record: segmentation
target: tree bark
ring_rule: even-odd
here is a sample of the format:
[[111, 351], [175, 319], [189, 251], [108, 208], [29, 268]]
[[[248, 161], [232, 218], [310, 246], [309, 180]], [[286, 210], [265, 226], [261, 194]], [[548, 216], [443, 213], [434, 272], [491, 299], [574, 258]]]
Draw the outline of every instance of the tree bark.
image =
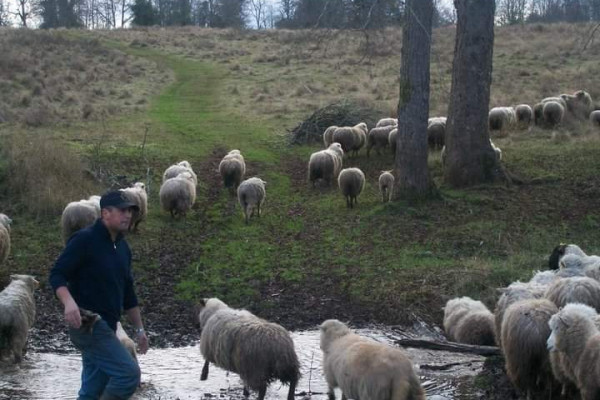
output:
[[431, 28], [433, 12], [433, 0], [407, 0], [405, 4], [405, 17], [402, 41], [398, 114], [398, 131], [395, 167], [396, 180], [394, 198], [417, 198], [429, 196], [435, 191], [428, 169], [427, 124], [429, 108]]
[[454, 187], [462, 187], [501, 180], [506, 182], [510, 180], [491, 146], [489, 139], [488, 120], [494, 35], [494, 22], [495, 0], [454, 0], [457, 14], [457, 30], [454, 55], [451, 90], [445, 144], [445, 160], [444, 173], [445, 181]]

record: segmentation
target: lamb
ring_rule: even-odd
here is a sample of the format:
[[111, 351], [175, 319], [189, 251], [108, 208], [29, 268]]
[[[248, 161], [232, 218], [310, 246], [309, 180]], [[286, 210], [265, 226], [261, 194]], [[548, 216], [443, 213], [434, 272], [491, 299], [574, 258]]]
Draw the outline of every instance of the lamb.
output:
[[582, 400], [592, 400], [597, 399], [600, 392], [600, 332], [594, 320], [598, 316], [595, 310], [583, 304], [573, 303], [566, 306], [551, 318], [549, 322], [551, 334], [547, 341], [547, 346], [551, 353], [558, 353], [558, 357], [552, 357], [553, 370], [558, 372], [564, 383], [570, 381], [574, 382], [580, 392]]
[[11, 282], [0, 294], [0, 362], [5, 360], [11, 363], [19, 363], [26, 349], [27, 338], [29, 329], [32, 327], [35, 317], [35, 306], [34, 291], [39, 285], [38, 281], [32, 276], [28, 275], [10, 275]]
[[546, 126], [550, 127], [554, 127], [558, 125], [562, 122], [564, 116], [565, 110], [564, 106], [560, 102], [556, 101], [549, 101], [544, 103], [543, 104], [542, 114], [543, 116], [543, 120]]
[[494, 319], [493, 315], [482, 302], [474, 300], [468, 297], [462, 297], [449, 300], [444, 309], [444, 317], [443, 324], [445, 332], [450, 340], [460, 343], [479, 345], [494, 345]]
[[595, 110], [590, 113], [589, 119], [592, 126], [596, 128], [600, 128], [600, 110]]
[[289, 384], [288, 400], [293, 400], [296, 385], [300, 377], [299, 363], [290, 334], [280, 325], [263, 320], [247, 311], [232, 309], [217, 298], [202, 300], [199, 316], [201, 332], [200, 349], [205, 361], [200, 380], [208, 379], [209, 366], [211, 362], [224, 369], [239, 374], [244, 383], [244, 394], [248, 396], [248, 388], [259, 391], [258, 399], [263, 400], [265, 396], [267, 387], [271, 382], [277, 379], [285, 384]]
[[343, 151], [341, 145], [338, 143], [332, 143], [326, 150], [322, 150], [311, 154], [308, 166], [309, 174], [309, 180], [315, 188], [316, 181], [320, 179], [324, 181], [329, 185], [331, 184], [333, 180], [337, 177], [342, 167], [343, 159]]
[[346, 325], [337, 320], [325, 320], [320, 327], [320, 346], [323, 352], [323, 370], [328, 386], [328, 396], [330, 400], [335, 400], [334, 388], [340, 387], [343, 393], [342, 398], [370, 400], [412, 400], [425, 399], [425, 393], [414, 370], [412, 363], [402, 350], [369, 340], [353, 333]]
[[444, 147], [445, 143], [445, 136], [447, 117], [433, 117], [428, 119], [427, 135], [428, 141], [428, 145], [430, 150], [440, 150]]
[[381, 154], [380, 149], [387, 147], [389, 144], [389, 133], [394, 129], [396, 129], [396, 127], [392, 125], [381, 127], [377, 127], [370, 130], [367, 137], [367, 157], [369, 157], [371, 149], [374, 147], [377, 154]]
[[346, 168], [341, 171], [338, 177], [338, 185], [344, 197], [346, 198], [347, 208], [353, 208], [354, 204], [357, 204], [357, 198], [363, 190], [365, 185], [365, 175], [359, 168]]
[[505, 358], [505, 365], [508, 377], [515, 386], [521, 390], [527, 392], [527, 398], [531, 398], [531, 393], [551, 389], [553, 385], [553, 380], [548, 352], [546, 348], [546, 342], [550, 334], [548, 322], [552, 316], [558, 312], [557, 307], [550, 301], [546, 299], [529, 299], [519, 301], [508, 307], [503, 318], [501, 330], [502, 348]]
[[590, 306], [600, 311], [600, 282], [588, 277], [573, 277], [560, 279], [555, 282], [549, 287], [544, 296], [551, 301], [558, 307], [563, 307], [569, 303], [582, 303]]
[[10, 235], [11, 228], [10, 227], [12, 221], [6, 214], [0, 213], [0, 265], [2, 265], [7, 259], [10, 253], [11, 244]]
[[565, 100], [566, 106], [566, 110], [568, 110], [571, 115], [580, 120], [587, 120], [593, 110], [594, 105], [591, 97], [589, 93], [583, 90], [579, 90], [572, 95], [564, 94], [560, 97]]
[[176, 216], [185, 216], [187, 212], [191, 209], [195, 202], [196, 198], [196, 187], [192, 173], [189, 171], [184, 171], [175, 177], [165, 180], [161, 186], [159, 192], [160, 203], [163, 210], [169, 212], [172, 218]]
[[520, 104], [515, 107], [515, 113], [517, 126], [523, 129], [530, 127], [532, 122], [534, 118], [534, 114], [533, 110], [529, 105], [525, 104]]
[[391, 201], [393, 193], [395, 178], [391, 171], [383, 171], [379, 177], [378, 181], [379, 185], [379, 189], [382, 197], [382, 202], [387, 202]]
[[348, 153], [352, 150], [353, 155], [357, 155], [359, 150], [366, 144], [367, 126], [365, 123], [360, 123], [352, 127], [338, 127], [333, 134], [333, 141], [341, 144], [344, 153]]
[[98, 196], [91, 196], [90, 198], [78, 201], [68, 203], [63, 212], [61, 218], [61, 224], [63, 241], [66, 243], [73, 234], [81, 229], [94, 224], [97, 219], [100, 218], [100, 209]]
[[226, 154], [219, 164], [218, 170], [224, 182], [224, 186], [230, 190], [230, 194], [235, 192], [240, 184], [245, 174], [246, 168], [245, 161], [239, 150], [233, 150]]
[[326, 149], [327, 148], [333, 143], [333, 135], [338, 126], [334, 125], [330, 126], [324, 131], [323, 136], [323, 141]]
[[121, 322], [117, 322], [116, 336], [132, 357], [136, 362], [138, 361], [135, 343], [127, 334], [123, 328]]
[[182, 161], [170, 166], [166, 169], [163, 175], [163, 184], [167, 180], [176, 177], [183, 172], [188, 172], [191, 174], [194, 185], [197, 186], [198, 182], [197, 181], [197, 176], [193, 170], [190, 163], [187, 161]]
[[385, 118], [381, 119], [377, 122], [376, 127], [381, 127], [394, 126], [394, 127], [398, 125], [398, 119], [396, 118]]
[[516, 118], [515, 109], [512, 107], [493, 107], [489, 112], [488, 117], [489, 127], [490, 131], [498, 131], [503, 132], [507, 130], [512, 129], [516, 123]]
[[244, 214], [246, 224], [248, 224], [249, 220], [254, 214], [254, 210], [256, 209], [258, 218], [261, 216], [261, 208], [264, 202], [266, 195], [265, 186], [267, 182], [257, 177], [252, 177], [242, 182], [237, 190], [238, 200]]
[[136, 205], [137, 205], [138, 209], [134, 211], [131, 220], [129, 231], [137, 231], [138, 226], [141, 222], [145, 220], [148, 212], [148, 198], [145, 184], [142, 182], [136, 182], [132, 187], [128, 188], [120, 189], [120, 190], [127, 199], [127, 200]]
[[395, 156], [396, 150], [396, 143], [397, 141], [398, 129], [396, 128], [389, 132], [388, 140], [391, 150], [392, 154], [394, 154]]

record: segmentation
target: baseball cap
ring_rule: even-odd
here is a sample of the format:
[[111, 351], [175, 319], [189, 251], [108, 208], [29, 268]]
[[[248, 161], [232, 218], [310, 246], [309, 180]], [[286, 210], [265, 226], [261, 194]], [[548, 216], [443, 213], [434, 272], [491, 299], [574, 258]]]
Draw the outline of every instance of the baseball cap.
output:
[[100, 200], [100, 208], [102, 209], [108, 207], [114, 207], [119, 209], [132, 208], [137, 212], [140, 208], [135, 204], [130, 201], [125, 197], [121, 191], [111, 191], [103, 194]]

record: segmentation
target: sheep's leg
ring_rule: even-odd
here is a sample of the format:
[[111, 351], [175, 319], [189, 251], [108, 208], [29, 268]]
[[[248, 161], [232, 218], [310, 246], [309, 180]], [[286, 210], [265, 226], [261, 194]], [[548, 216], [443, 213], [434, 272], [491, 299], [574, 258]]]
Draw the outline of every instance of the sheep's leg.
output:
[[335, 394], [334, 389], [333, 387], [329, 387], [328, 393], [328, 400], [335, 400]]
[[297, 382], [293, 381], [291, 382], [290, 382], [288, 394], [287, 400], [294, 400], [296, 383]]
[[342, 392], [342, 400], [347, 400], [347, 398], [345, 394], [345, 393]]
[[352, 208], [351, 203], [350, 197], [348, 195], [346, 198], [347, 208]]
[[260, 202], [257, 206], [257, 215], [260, 219], [261, 213]]
[[266, 383], [260, 386], [258, 393], [258, 399], [256, 400], [264, 400], [266, 393], [267, 387]]
[[206, 360], [202, 370], [200, 380], [207, 380], [209, 369], [209, 362], [210, 361]]
[[250, 393], [246, 385], [244, 385], [243, 388], [243, 393], [244, 397], [249, 397]]

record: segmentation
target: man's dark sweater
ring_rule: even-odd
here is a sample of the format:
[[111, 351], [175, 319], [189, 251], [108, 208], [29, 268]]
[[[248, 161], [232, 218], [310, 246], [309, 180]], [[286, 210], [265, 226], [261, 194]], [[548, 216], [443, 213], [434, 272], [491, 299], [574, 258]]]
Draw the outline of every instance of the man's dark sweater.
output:
[[76, 232], [69, 240], [50, 273], [49, 281], [54, 291], [61, 286], [67, 286], [73, 298], [79, 307], [98, 313], [114, 331], [123, 310], [127, 310], [137, 306], [138, 302], [134, 291], [131, 267], [131, 250], [120, 233], [114, 243], [109, 232], [101, 220], [97, 220], [95, 224]]

